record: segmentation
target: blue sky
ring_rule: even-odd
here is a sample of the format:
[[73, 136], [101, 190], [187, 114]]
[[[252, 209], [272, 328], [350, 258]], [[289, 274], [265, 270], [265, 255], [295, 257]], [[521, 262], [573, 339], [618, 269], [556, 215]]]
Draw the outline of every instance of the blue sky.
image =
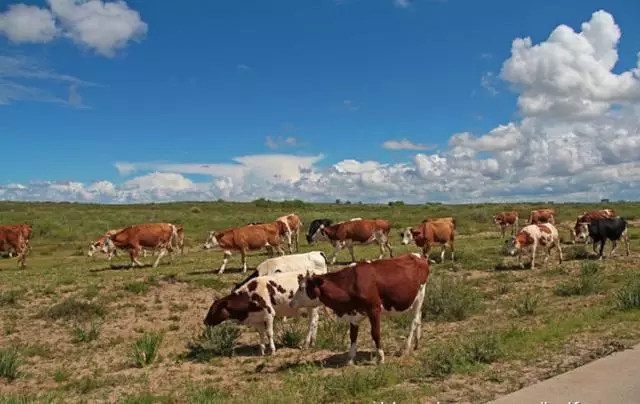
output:
[[[335, 182], [338, 174], [350, 177], [326, 191], [330, 200], [345, 186], [373, 186], [372, 199], [392, 199], [408, 190], [392, 189], [398, 174], [416, 189], [436, 183], [435, 194], [446, 198], [456, 188], [458, 199], [507, 198], [532, 191], [516, 187], [523, 180], [512, 172], [516, 162], [506, 160], [508, 149], [478, 148], [466, 163], [452, 163], [463, 150], [448, 144], [455, 133], [471, 132], [476, 139], [498, 127], [528, 117], [517, 105], [522, 86], [536, 94], [530, 79], [506, 80], [499, 77], [503, 65], [510, 57], [514, 38], [529, 37], [534, 45], [546, 40], [557, 26], [564, 23], [578, 32], [599, 8], [611, 15], [622, 32], [617, 48], [618, 61], [610, 74], [617, 76], [636, 68], [640, 48], [639, 3], [628, 1], [560, 1], [514, 4], [505, 1], [419, 0], [398, 2], [393, 0], [301, 0], [217, 2], [209, 1], [162, 2], [126, 1], [125, 18], [93, 20], [94, 25], [80, 26], [76, 17], [106, 3], [99, 1], [50, 0], [17, 2], [0, 1], [0, 83], [0, 133], [6, 153], [0, 164], [0, 185], [38, 181], [91, 183], [106, 180], [119, 189], [127, 181], [156, 172], [152, 186], [136, 184], [145, 198], [176, 198], [176, 192], [187, 190], [190, 197], [213, 197], [224, 188], [241, 187], [223, 197], [264, 194], [268, 197], [307, 196], [317, 199], [323, 182]], [[250, 183], [263, 169], [227, 175], [225, 170], [196, 175], [186, 164], [233, 164], [233, 157], [276, 154], [318, 156], [300, 176], [297, 168], [282, 167], [285, 173], [296, 171], [285, 185], [275, 182], [271, 188], [259, 189], [260, 179]], [[592, 197], [598, 189], [569, 188], [561, 186], [596, 167], [588, 164], [580, 172], [567, 168], [565, 175], [553, 176], [546, 192]], [[638, 97], [633, 87], [630, 94], [609, 96], [611, 106], [629, 111], [624, 122], [637, 117]], [[622, 179], [635, 154], [615, 161], [619, 188], [605, 191], [625, 196], [625, 182], [635, 181], [635, 171]], [[34, 22], [16, 27], [11, 11], [18, 3], [33, 7], [24, 13]], [[498, 181], [505, 190], [498, 195], [484, 194], [468, 184]], [[347, 172], [340, 165], [346, 160], [389, 164], [384, 172], [361, 164]], [[385, 142], [402, 140], [427, 146], [401, 150], [382, 147]], [[424, 164], [439, 156], [448, 160], [433, 179]], [[532, 126], [544, 127], [549, 137], [551, 120], [531, 113]], [[485, 177], [445, 178], [445, 173], [464, 169]], [[49, 14], [58, 32], [54, 34], [43, 19], [35, 19], [34, 9]], [[203, 192], [202, 187], [217, 179], [234, 184]], [[328, 178], [303, 185], [308, 170]], [[108, 23], [123, 31], [118, 39], [109, 38]], [[132, 164], [135, 169], [117, 170], [117, 162]], [[23, 72], [48, 72], [34, 79]], [[585, 88], [605, 85], [584, 80]], [[574, 118], [565, 116], [563, 122], [577, 125]], [[169, 175], [165, 189], [160, 175]], [[576, 85], [551, 91], [571, 91]], [[553, 172], [553, 159], [544, 163]], [[605, 115], [589, 116], [593, 123]]]

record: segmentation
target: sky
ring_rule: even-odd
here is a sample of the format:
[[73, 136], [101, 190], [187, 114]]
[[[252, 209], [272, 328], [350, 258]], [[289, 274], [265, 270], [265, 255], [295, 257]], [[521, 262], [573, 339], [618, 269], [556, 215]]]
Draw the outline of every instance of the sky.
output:
[[517, 4], [501, 0], [337, 0], [155, 1], [51, 0], [19, 2], [0, 0], [0, 145], [4, 152], [0, 164], [0, 200], [61, 201], [120, 203], [209, 200], [300, 199], [307, 201], [424, 202], [592, 201], [640, 199], [640, 1], [558, 0]]

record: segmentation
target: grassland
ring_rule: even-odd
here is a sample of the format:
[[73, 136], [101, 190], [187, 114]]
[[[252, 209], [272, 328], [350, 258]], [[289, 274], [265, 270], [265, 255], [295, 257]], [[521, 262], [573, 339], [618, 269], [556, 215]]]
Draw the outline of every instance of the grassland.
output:
[[[0, 203], [0, 224], [31, 222], [35, 227], [26, 269], [18, 271], [15, 258], [0, 259], [0, 403], [59, 402], [175, 403], [336, 403], [361, 402], [480, 403], [572, 368], [640, 341], [639, 229], [640, 203], [607, 203], [629, 220], [632, 255], [627, 258], [621, 248], [616, 258], [599, 262], [588, 257], [589, 248], [564, 244], [567, 261], [559, 266], [555, 252], [546, 267], [522, 270], [513, 266], [514, 259], [503, 255], [503, 241], [490, 219], [493, 212], [515, 208], [524, 218], [532, 208], [544, 205], [395, 205], [275, 203], [262, 200], [251, 203], [186, 203], [120, 206], [57, 204]], [[408, 316], [383, 320], [382, 333], [388, 363], [376, 367], [367, 321], [360, 331], [358, 365], [344, 368], [348, 326], [322, 316], [316, 347], [305, 351], [295, 348], [304, 334], [306, 320], [276, 321], [277, 351], [274, 356], [258, 357], [257, 333], [234, 324], [205, 331], [202, 321], [215, 293], [226, 293], [241, 278], [239, 254], [234, 254], [224, 275], [215, 273], [221, 262], [222, 252], [201, 250], [208, 230], [266, 220], [295, 211], [307, 226], [314, 218], [382, 217], [393, 224], [392, 241], [397, 254], [418, 249], [399, 245], [399, 229], [431, 216], [456, 216], [458, 229], [456, 262], [434, 263], [425, 304], [421, 347], [409, 357], [396, 357], [408, 332]], [[185, 254], [155, 268], [122, 269], [129, 259], [124, 253], [109, 264], [103, 256], [87, 258], [88, 243], [110, 228], [154, 220], [185, 224]], [[568, 227], [579, 213], [602, 205], [555, 204], [561, 236], [568, 240]], [[378, 257], [376, 246], [355, 248], [358, 260]], [[249, 255], [250, 268], [267, 257], [262, 252]], [[301, 252], [312, 250], [300, 236]], [[338, 258], [338, 262], [349, 260], [346, 250]], [[314, 248], [331, 252], [325, 242]]]

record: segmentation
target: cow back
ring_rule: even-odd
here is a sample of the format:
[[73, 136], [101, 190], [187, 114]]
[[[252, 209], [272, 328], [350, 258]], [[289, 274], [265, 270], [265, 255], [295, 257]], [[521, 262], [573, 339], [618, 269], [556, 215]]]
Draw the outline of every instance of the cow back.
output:
[[429, 221], [421, 224], [420, 229], [421, 237], [431, 242], [438, 243], [445, 243], [449, 241], [454, 238], [455, 234], [455, 228], [454, 224], [450, 221]]

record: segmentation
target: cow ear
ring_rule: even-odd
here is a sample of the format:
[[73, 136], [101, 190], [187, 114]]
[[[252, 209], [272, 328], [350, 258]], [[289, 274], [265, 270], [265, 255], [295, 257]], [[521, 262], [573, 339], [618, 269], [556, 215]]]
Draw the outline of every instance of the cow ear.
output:
[[320, 229], [324, 229], [325, 227], [325, 225], [324, 224], [320, 224], [319, 230]]

